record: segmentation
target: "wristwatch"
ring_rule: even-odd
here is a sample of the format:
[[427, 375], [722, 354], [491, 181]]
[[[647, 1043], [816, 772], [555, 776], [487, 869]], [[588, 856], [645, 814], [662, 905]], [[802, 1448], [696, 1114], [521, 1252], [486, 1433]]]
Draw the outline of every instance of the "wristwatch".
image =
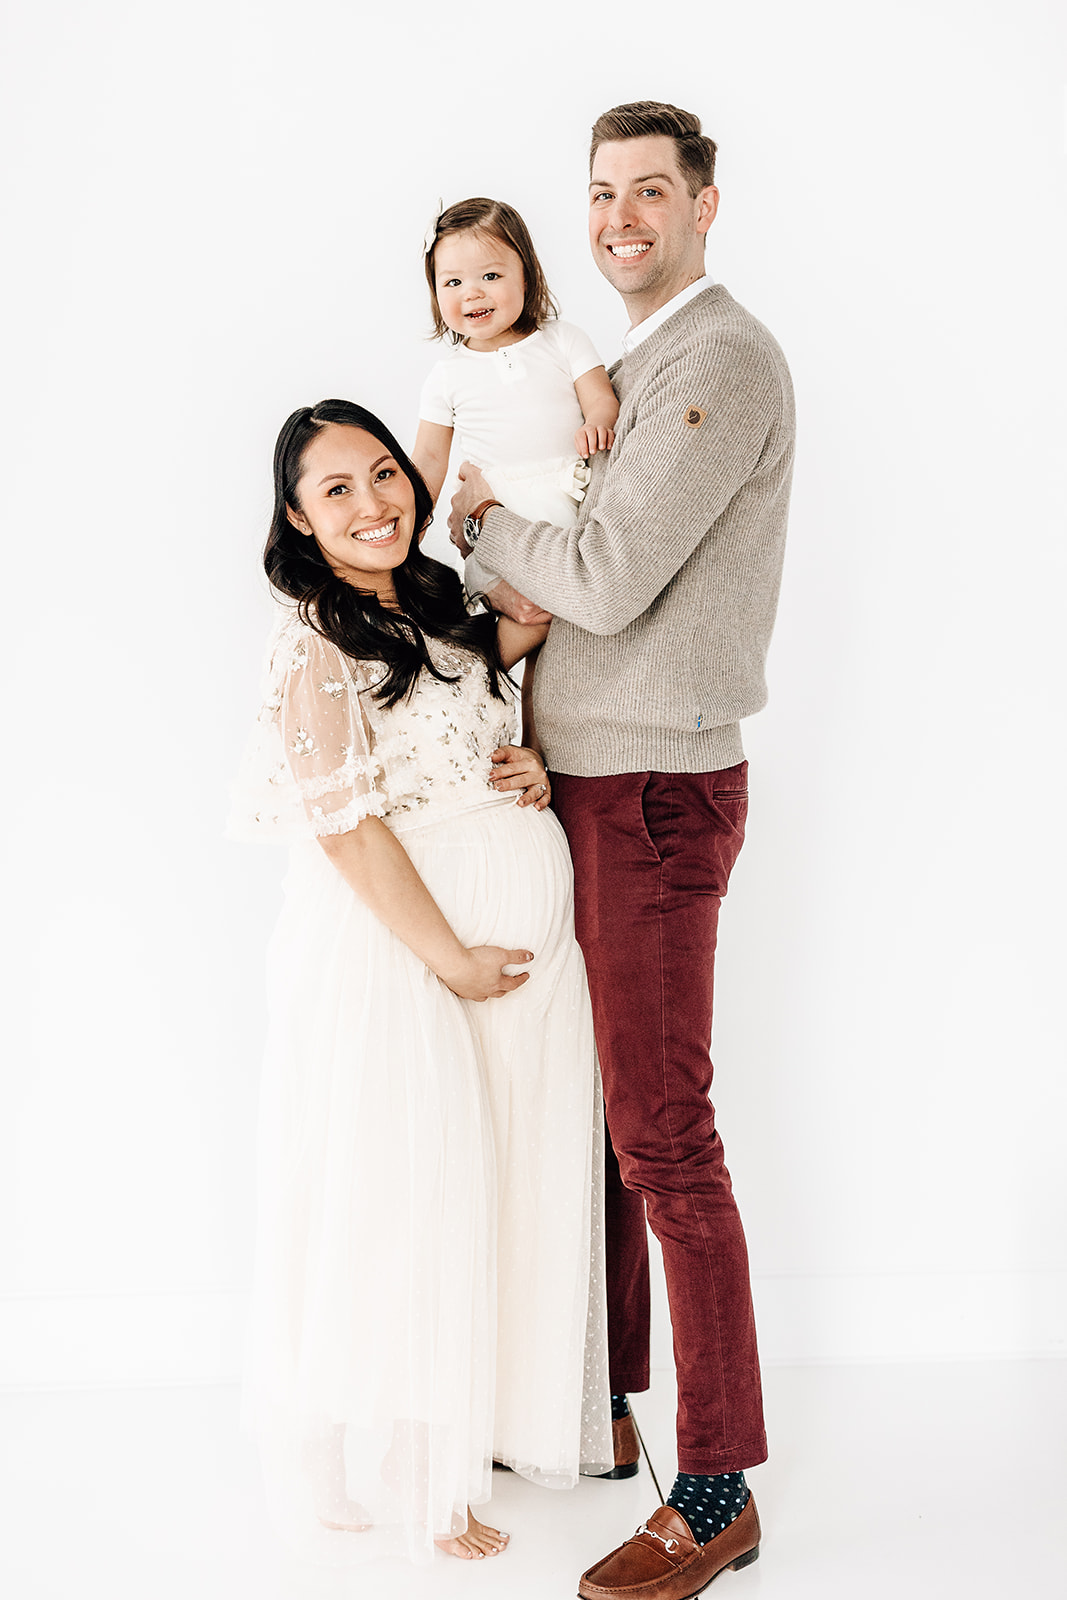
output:
[[483, 517], [491, 507], [503, 504], [495, 499], [487, 499], [478, 505], [473, 512], [464, 517], [463, 532], [466, 543], [473, 549], [479, 539], [482, 529], [481, 525]]

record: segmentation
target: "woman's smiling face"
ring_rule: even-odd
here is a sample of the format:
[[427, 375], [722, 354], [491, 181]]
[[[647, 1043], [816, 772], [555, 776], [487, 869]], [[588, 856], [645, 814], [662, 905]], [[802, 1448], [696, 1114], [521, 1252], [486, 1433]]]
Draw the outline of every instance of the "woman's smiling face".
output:
[[335, 575], [359, 588], [374, 591], [382, 601], [396, 598], [392, 572], [405, 561], [415, 529], [415, 495], [410, 481], [383, 444], [368, 432], [352, 426], [332, 423], [322, 427], [305, 450], [298, 487], [299, 507], [288, 507], [289, 520], [305, 535], [314, 537]]

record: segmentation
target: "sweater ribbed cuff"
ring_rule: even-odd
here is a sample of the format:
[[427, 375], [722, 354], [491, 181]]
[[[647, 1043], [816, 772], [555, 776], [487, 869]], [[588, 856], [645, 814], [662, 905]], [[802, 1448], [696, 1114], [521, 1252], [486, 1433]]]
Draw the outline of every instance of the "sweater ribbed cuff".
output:
[[559, 728], [545, 725], [539, 715], [538, 728], [551, 770], [579, 777], [596, 777], [648, 771], [690, 773], [717, 771], [737, 765], [745, 759], [740, 727], [737, 723], [707, 729], [695, 734], [612, 725]]

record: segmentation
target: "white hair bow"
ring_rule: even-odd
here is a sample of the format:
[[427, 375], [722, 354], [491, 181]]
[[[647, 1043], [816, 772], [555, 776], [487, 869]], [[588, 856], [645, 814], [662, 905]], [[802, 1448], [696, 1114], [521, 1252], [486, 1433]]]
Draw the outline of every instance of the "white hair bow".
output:
[[444, 209], [442, 197], [439, 196], [436, 203], [436, 209], [428, 224], [424, 237], [424, 254], [428, 255], [436, 242], [438, 225]]

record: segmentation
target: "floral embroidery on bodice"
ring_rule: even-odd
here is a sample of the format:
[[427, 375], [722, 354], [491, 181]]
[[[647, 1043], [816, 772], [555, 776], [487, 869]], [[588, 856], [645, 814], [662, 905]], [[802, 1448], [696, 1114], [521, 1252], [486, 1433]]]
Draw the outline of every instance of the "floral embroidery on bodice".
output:
[[380, 662], [353, 662], [287, 607], [271, 650], [264, 701], [236, 790], [231, 832], [241, 837], [298, 838], [351, 831], [365, 815], [380, 815], [397, 834], [479, 807], [514, 803], [515, 793], [498, 794], [489, 788], [492, 750], [514, 738], [515, 700], [499, 701], [490, 695], [485, 665], [475, 653], [428, 639], [433, 665], [456, 681], [443, 682], [424, 670], [405, 699], [386, 709], [371, 692], [385, 670]]
[[[469, 807], [514, 800], [514, 795], [500, 796], [488, 788], [492, 751], [511, 740], [515, 715], [513, 700], [501, 701], [490, 696], [484, 663], [474, 654], [430, 639], [428, 645], [435, 667], [458, 681], [443, 683], [424, 670], [408, 698], [385, 710], [369, 691], [360, 697], [374, 737], [373, 750], [382, 770], [379, 785], [388, 799], [386, 818], [394, 830], [435, 820]], [[378, 663], [364, 666], [371, 683], [381, 674]]]

